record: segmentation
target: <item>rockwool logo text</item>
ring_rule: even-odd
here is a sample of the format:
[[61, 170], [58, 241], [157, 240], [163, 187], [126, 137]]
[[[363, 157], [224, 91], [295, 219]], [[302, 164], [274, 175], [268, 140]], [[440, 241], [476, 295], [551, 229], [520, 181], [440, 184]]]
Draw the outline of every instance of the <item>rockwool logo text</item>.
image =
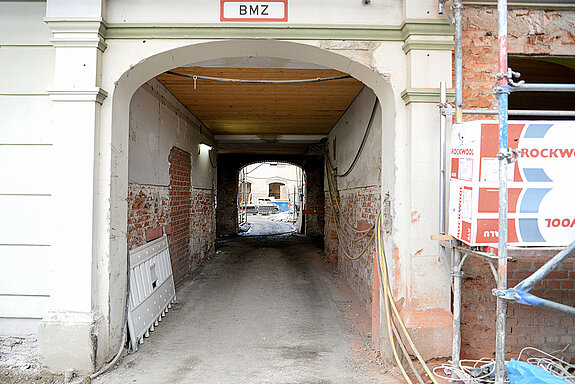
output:
[[575, 148], [546, 148], [540, 149], [534, 148], [530, 149], [526, 148], [521, 148], [521, 157], [532, 158], [540, 157], [547, 158], [568, 158], [575, 157]]
[[451, 153], [454, 155], [462, 155], [473, 156], [473, 149], [471, 148], [455, 148], [451, 150]]

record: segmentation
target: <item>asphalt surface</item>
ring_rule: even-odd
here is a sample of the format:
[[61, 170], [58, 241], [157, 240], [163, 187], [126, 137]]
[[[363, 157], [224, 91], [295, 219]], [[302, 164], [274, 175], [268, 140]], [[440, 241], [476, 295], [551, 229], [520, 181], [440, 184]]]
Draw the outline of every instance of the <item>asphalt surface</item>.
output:
[[[262, 383], [339, 384], [397, 382], [392, 376], [388, 380], [373, 372], [373, 368], [358, 363], [359, 355], [366, 347], [354, 341], [350, 328], [340, 304], [342, 298], [336, 298], [325, 276], [333, 276], [321, 258], [321, 250], [301, 236], [291, 235], [238, 237], [219, 242], [217, 253], [177, 287], [178, 302], [135, 354], [124, 357], [114, 369], [93, 381], [98, 384], [153, 383]], [[278, 224], [274, 230], [285, 232], [286, 227]]]

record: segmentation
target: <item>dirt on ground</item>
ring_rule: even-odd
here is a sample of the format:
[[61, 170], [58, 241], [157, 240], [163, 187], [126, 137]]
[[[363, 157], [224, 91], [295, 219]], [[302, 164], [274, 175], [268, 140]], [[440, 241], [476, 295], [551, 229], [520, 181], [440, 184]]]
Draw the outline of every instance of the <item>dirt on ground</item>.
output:
[[[321, 250], [308, 238], [289, 233], [281, 235], [240, 236], [220, 241], [217, 246], [217, 253], [200, 267], [177, 288], [178, 302], [135, 354], [125, 357], [114, 370], [93, 381], [98, 384], [143, 383], [216, 383], [351, 384], [400, 383], [397, 377], [385, 367], [370, 348], [370, 337], [365, 327], [359, 331], [357, 325], [369, 319], [365, 306], [357, 301], [349, 287], [342, 291], [343, 278], [325, 259]], [[284, 229], [276, 227], [274, 231], [281, 233]]]
[[59, 375], [55, 375], [44, 369], [39, 360], [36, 337], [34, 333], [17, 335], [16, 336], [0, 334], [0, 383], [5, 384], [59, 384], [63, 383], [63, 377]]
[[[367, 308], [347, 285], [343, 277], [310, 238], [292, 233], [290, 223], [274, 222], [271, 228], [264, 228], [265, 222], [256, 219], [251, 236], [239, 236], [218, 241], [216, 254], [210, 257], [176, 288], [178, 300], [161, 323], [135, 354], [125, 355], [113, 369], [93, 381], [97, 384], [153, 383], [215, 383], [352, 384], [398, 383], [403, 382], [397, 370], [386, 366], [378, 353], [371, 349], [371, 316]], [[36, 359], [24, 359], [18, 363], [0, 365], [0, 383], [52, 384], [63, 383], [63, 378], [42, 370]], [[17, 356], [18, 341], [14, 339], [14, 345], [2, 351], [1, 358]]]

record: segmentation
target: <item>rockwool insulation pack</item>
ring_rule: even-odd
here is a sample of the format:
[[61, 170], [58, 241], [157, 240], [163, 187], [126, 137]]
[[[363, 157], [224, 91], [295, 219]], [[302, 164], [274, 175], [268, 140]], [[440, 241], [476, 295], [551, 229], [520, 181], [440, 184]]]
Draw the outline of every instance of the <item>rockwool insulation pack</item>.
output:
[[[508, 146], [517, 152], [517, 160], [508, 166], [508, 241], [510, 245], [525, 246], [565, 246], [575, 240], [575, 121], [510, 121], [508, 128]], [[452, 129], [450, 167], [449, 234], [472, 246], [496, 245], [498, 241], [498, 188], [499, 184], [498, 167], [498, 121], [474, 121], [454, 125]]]

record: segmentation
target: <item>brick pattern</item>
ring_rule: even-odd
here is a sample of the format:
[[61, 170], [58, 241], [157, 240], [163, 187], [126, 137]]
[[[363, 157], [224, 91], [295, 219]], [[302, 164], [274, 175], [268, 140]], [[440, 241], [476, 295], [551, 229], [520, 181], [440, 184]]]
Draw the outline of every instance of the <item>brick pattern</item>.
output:
[[191, 195], [191, 205], [190, 218], [189, 235], [190, 241], [189, 245], [190, 253], [190, 268], [195, 269], [202, 259], [212, 251], [214, 246], [216, 237], [215, 206], [214, 202], [215, 196], [214, 192], [211, 190], [192, 188]]
[[[463, 94], [464, 108], [477, 109], [481, 108], [490, 109], [497, 109], [497, 100], [492, 91], [498, 69], [497, 11], [495, 7], [471, 6], [466, 6], [463, 13], [463, 23], [462, 27], [463, 41]], [[563, 55], [572, 56], [575, 49], [575, 11], [570, 10], [534, 9], [510, 8], [508, 16], [508, 49], [510, 55], [518, 54], [523, 55]], [[464, 120], [493, 119], [493, 116], [476, 116], [466, 115]]]
[[173, 146], [169, 156], [169, 165], [170, 185], [169, 189], [170, 203], [170, 223], [172, 227], [172, 232], [169, 243], [174, 279], [177, 284], [192, 268], [192, 263], [189, 256], [190, 231], [191, 195], [191, 159], [190, 154]]
[[[354, 241], [362, 235], [354, 234], [351, 230], [339, 228], [340, 240], [338, 241], [335, 224], [335, 218], [329, 193], [325, 194], [325, 225], [324, 234], [325, 238], [324, 251], [331, 260], [337, 260], [338, 267], [342, 272], [350, 286], [364, 302], [367, 308], [371, 310], [372, 290], [373, 256], [375, 249], [375, 241], [372, 242], [363, 256], [356, 260], [350, 260], [344, 255], [343, 246], [352, 257], [357, 257], [368, 243], [372, 233], [360, 240]], [[346, 219], [354, 227], [360, 229], [366, 229], [372, 226], [377, 219], [380, 209], [381, 190], [379, 186], [372, 186], [339, 191], [341, 217]]]
[[[492, 93], [498, 66], [497, 12], [494, 6], [468, 6], [463, 10], [463, 94], [464, 108], [497, 109], [497, 99]], [[543, 55], [572, 56], [575, 49], [575, 11], [511, 7], [508, 14], [508, 47], [510, 55]], [[467, 358], [491, 357], [494, 353], [495, 341], [495, 299], [490, 290], [496, 286], [488, 265], [474, 257], [466, 261], [464, 269], [462, 329], [462, 355]], [[516, 304], [509, 304], [507, 327], [507, 352], [512, 358], [525, 346], [534, 346], [550, 351], [561, 349], [567, 344], [575, 345], [575, 327], [573, 318], [554, 312]], [[563, 265], [547, 279], [533, 289], [532, 294], [571, 305], [575, 304], [575, 289], [573, 291], [574, 269], [572, 260]], [[554, 251], [542, 257], [541, 250], [523, 250], [514, 254], [519, 260], [509, 265], [509, 286], [513, 286], [551, 257]], [[464, 120], [494, 119], [493, 116], [468, 116]], [[572, 360], [575, 356], [575, 348], [568, 351]]]
[[[496, 301], [490, 290], [496, 286], [488, 265], [477, 258], [472, 258], [465, 261], [464, 270], [462, 328], [462, 357], [469, 358], [493, 357], [495, 345]], [[513, 303], [509, 303], [507, 315], [506, 349], [507, 357], [516, 357], [524, 346], [533, 346], [549, 352], [563, 349], [567, 344], [575, 345], [575, 318], [558, 312]], [[575, 306], [575, 258], [569, 258], [530, 291], [534, 295], [568, 305]], [[509, 263], [508, 286], [513, 287], [541, 266], [554, 255], [556, 251], [549, 252], [531, 250], [518, 253], [510, 251], [510, 255], [517, 257], [517, 261]], [[575, 359], [575, 349], [569, 348], [566, 352], [567, 361]]]
[[169, 224], [169, 188], [162, 186], [143, 185], [134, 183], [129, 183], [128, 190], [128, 231], [127, 236], [128, 242], [128, 246], [130, 250], [146, 243], [146, 230], [156, 227], [164, 226]]

